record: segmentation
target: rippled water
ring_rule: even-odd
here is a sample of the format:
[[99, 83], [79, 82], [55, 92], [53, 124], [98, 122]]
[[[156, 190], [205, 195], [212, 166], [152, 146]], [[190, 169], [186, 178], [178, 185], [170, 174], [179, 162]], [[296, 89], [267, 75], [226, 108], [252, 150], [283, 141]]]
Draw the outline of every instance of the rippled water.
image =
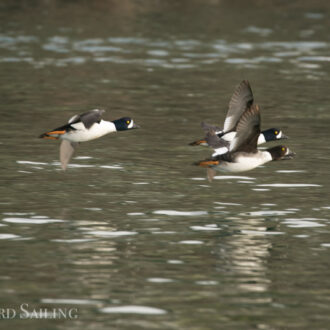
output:
[[[329, 304], [330, 190], [329, 181], [329, 75], [330, 71], [329, 6], [323, 4], [249, 5], [242, 1], [235, 3], [211, 1], [176, 4], [163, 3], [103, 2], [96, 4], [55, 3], [38, 3], [37, 10], [26, 5], [2, 4], [0, 14], [3, 23], [0, 29], [1, 153], [2, 157], [0, 201], [1, 209], [0, 231], [1, 257], [0, 308], [11, 308], [18, 312], [15, 319], [2, 320], [2, 325], [27, 329], [72, 329], [84, 327], [96, 329], [326, 329], [330, 323]], [[297, 154], [295, 160], [271, 163], [250, 172], [233, 175], [217, 174], [210, 184], [204, 169], [193, 166], [193, 162], [210, 156], [210, 149], [187, 145], [202, 136], [201, 121], [220, 124], [234, 88], [242, 79], [249, 79], [257, 102], [261, 107], [263, 128], [280, 127], [291, 139], [283, 141]], [[125, 115], [132, 116], [142, 128], [81, 144], [66, 172], [61, 171], [58, 156], [58, 142], [36, 139], [39, 134], [62, 124], [73, 115], [93, 108], [106, 108], [105, 118], [109, 120]], [[77, 318], [59, 317], [58, 310], [77, 308]], [[21, 320], [19, 314], [21, 304], [28, 304], [29, 315], [30, 320]]]

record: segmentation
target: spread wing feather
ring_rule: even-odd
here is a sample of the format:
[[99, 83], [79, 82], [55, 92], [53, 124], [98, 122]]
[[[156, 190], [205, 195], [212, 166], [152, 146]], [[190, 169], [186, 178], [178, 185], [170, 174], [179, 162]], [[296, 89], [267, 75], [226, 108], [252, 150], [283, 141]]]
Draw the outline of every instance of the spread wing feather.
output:
[[218, 132], [223, 130], [220, 127], [205, 123], [206, 122], [202, 122], [201, 125], [201, 126], [205, 132], [209, 132], [211, 130], [217, 131]]
[[224, 129], [223, 127], [224, 132], [228, 132], [234, 130], [240, 118], [246, 109], [251, 107], [253, 103], [253, 94], [249, 83], [247, 80], [243, 80], [238, 86], [235, 90], [233, 94], [229, 103], [229, 107], [224, 124]]
[[70, 125], [75, 124], [79, 122], [82, 122], [84, 125], [86, 129], [88, 129], [95, 123], [97, 123], [101, 121], [102, 114], [106, 111], [104, 110], [95, 109], [90, 111], [89, 111], [82, 114], [73, 116], [69, 121], [69, 123]]
[[261, 122], [260, 114], [260, 110], [258, 105], [254, 105], [245, 111], [241, 117], [237, 125], [236, 129], [237, 133], [230, 145], [230, 152], [232, 153], [237, 151], [248, 152], [255, 152], [257, 149], [257, 144], [258, 138], [260, 134], [260, 120]]
[[206, 140], [209, 146], [215, 149], [223, 147], [227, 147], [229, 146], [229, 142], [219, 137], [216, 133], [216, 131], [211, 129], [211, 130], [208, 131], [206, 135]]
[[77, 143], [73, 143], [66, 140], [62, 140], [60, 147], [60, 156], [61, 166], [63, 170], [66, 170], [67, 166], [71, 159], [74, 153], [75, 149], [75, 148], [78, 144]]

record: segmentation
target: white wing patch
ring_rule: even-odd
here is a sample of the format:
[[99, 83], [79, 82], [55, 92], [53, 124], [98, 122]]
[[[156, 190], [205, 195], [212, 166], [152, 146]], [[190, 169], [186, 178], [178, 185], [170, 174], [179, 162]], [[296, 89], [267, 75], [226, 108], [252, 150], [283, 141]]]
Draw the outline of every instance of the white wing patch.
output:
[[79, 122], [71, 125], [74, 129], [79, 130], [86, 130], [86, 129], [83, 123], [81, 122]]
[[221, 137], [222, 139], [229, 142], [233, 141], [236, 135], [236, 134], [235, 130], [234, 132], [230, 132], [226, 134]]
[[231, 142], [230, 144], [229, 151], [233, 151], [236, 147], [239, 141], [240, 140], [235, 137]]
[[215, 152], [212, 155], [212, 157], [214, 157], [218, 155], [222, 155], [228, 152], [230, 150], [226, 147], [222, 147], [220, 148], [214, 149]]
[[266, 140], [263, 134], [261, 133], [258, 138], [257, 142], [258, 146], [260, 144], [266, 143]]
[[74, 115], [74, 116], [70, 118], [68, 122], [69, 124], [73, 122], [77, 119], [78, 119], [79, 115]]
[[230, 116], [226, 118], [224, 122], [224, 124], [223, 131], [225, 132], [231, 129], [231, 126], [233, 126], [232, 120], [233, 122], [233, 116]]

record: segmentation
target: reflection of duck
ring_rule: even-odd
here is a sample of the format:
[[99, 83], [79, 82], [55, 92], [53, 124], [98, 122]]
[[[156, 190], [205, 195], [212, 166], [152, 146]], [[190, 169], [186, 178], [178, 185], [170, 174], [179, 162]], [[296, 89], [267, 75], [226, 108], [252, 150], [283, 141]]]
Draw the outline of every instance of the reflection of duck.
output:
[[[219, 155], [228, 152], [228, 148], [231, 141], [235, 138], [236, 132], [236, 128], [240, 118], [246, 110], [252, 106], [253, 102], [253, 94], [249, 83], [247, 80], [243, 80], [235, 90], [229, 103], [229, 108], [224, 122], [223, 129], [202, 122], [203, 129], [207, 132], [210, 130], [214, 131], [216, 135], [220, 138], [214, 155], [219, 154]], [[271, 128], [260, 132], [256, 143], [260, 144], [271, 141], [288, 138], [279, 129]], [[209, 145], [205, 139], [190, 143], [190, 145]]]
[[[273, 160], [281, 160], [290, 159], [293, 157], [294, 153], [284, 146], [277, 146], [263, 151], [257, 150], [257, 143], [260, 133], [260, 111], [258, 105], [253, 105], [248, 109], [246, 110], [239, 120], [236, 127], [236, 133], [229, 145], [229, 151], [225, 154], [213, 156], [214, 157], [196, 163], [197, 166], [210, 167], [214, 169], [229, 172], [241, 172], [251, 170], [261, 165]], [[211, 146], [217, 145], [221, 139], [217, 136], [217, 131], [210, 129], [206, 137], [207, 143]]]
[[62, 169], [65, 170], [74, 152], [74, 149], [78, 143], [92, 140], [114, 132], [138, 128], [138, 127], [131, 118], [125, 117], [112, 121], [106, 121], [101, 119], [102, 114], [106, 111], [103, 110], [96, 109], [89, 111], [82, 114], [73, 116], [68, 122], [69, 123], [53, 130], [40, 135], [40, 138], [51, 139], [60, 139], [62, 140], [60, 148], [60, 157]]

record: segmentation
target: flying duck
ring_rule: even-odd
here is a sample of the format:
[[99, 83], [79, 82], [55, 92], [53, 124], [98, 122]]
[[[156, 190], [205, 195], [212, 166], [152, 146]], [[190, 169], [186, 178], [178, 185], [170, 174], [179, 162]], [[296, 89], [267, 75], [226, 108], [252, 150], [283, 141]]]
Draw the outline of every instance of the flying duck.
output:
[[[203, 122], [201, 125], [205, 132], [207, 132], [212, 129], [221, 140], [215, 154], [223, 154], [228, 152], [228, 145], [234, 138], [236, 134], [236, 128], [239, 120], [245, 110], [251, 107], [254, 101], [251, 86], [247, 80], [243, 80], [237, 87], [234, 92], [229, 103], [228, 111], [224, 122], [223, 129], [219, 127], [207, 124]], [[258, 144], [262, 144], [266, 142], [283, 139], [287, 139], [288, 137], [284, 135], [280, 129], [275, 128], [271, 128], [260, 132], [257, 141]], [[204, 139], [195, 141], [189, 144], [194, 146], [199, 145], [207, 146], [208, 144], [205, 138]]]
[[[228, 172], [239, 172], [248, 171], [253, 169], [270, 161], [291, 159], [295, 155], [285, 146], [280, 145], [262, 151], [257, 149], [257, 143], [260, 133], [260, 110], [258, 105], [253, 105], [245, 111], [236, 125], [236, 132], [235, 136], [229, 145], [229, 150], [227, 153], [213, 156], [212, 158], [197, 162], [195, 165], [211, 168], [217, 170]], [[211, 146], [217, 143], [222, 139], [217, 136], [216, 130], [210, 129], [207, 135], [206, 140]]]
[[79, 115], [75, 115], [69, 120], [67, 124], [40, 135], [39, 138], [61, 140], [60, 151], [60, 160], [62, 169], [65, 170], [71, 158], [78, 143], [96, 139], [110, 133], [138, 128], [140, 127], [134, 123], [133, 118], [125, 117], [112, 121], [106, 121], [101, 118], [105, 110], [94, 109]]

